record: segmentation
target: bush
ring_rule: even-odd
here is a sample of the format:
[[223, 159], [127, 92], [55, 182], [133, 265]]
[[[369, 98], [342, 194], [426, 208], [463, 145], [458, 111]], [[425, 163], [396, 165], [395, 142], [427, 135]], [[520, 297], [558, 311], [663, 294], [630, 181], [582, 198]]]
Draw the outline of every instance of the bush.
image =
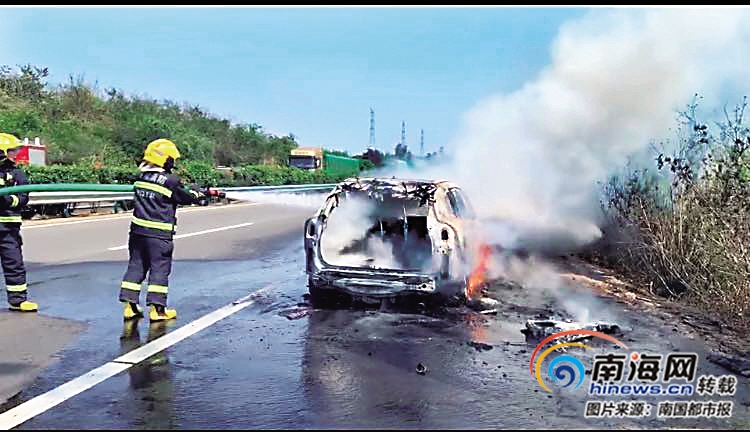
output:
[[178, 165], [175, 173], [183, 178], [187, 183], [194, 183], [206, 187], [223, 187], [230, 186], [234, 183], [221, 172], [216, 169], [209, 163], [198, 161], [189, 161]]
[[25, 172], [29, 183], [34, 184], [67, 183], [100, 183], [99, 177], [92, 167], [72, 165], [68, 166], [62, 165], [51, 165], [42, 167], [32, 166], [23, 166]]
[[38, 114], [31, 110], [20, 110], [0, 113], [0, 130], [20, 137], [37, 136], [42, 129], [42, 122]]
[[607, 220], [602, 240], [584, 254], [585, 258], [597, 261], [617, 270], [638, 283], [648, 286], [653, 293], [702, 306], [708, 311], [731, 321], [746, 321], [750, 314], [750, 234], [750, 181], [748, 174], [750, 166], [750, 129], [742, 124], [745, 102], [735, 110], [735, 118], [718, 125], [720, 131], [715, 137], [706, 125], [695, 121], [694, 108], [683, 114], [688, 133], [681, 138], [680, 147], [673, 156], [657, 155], [657, 166], [671, 181], [659, 182], [659, 176], [647, 171], [635, 171], [626, 176], [612, 179], [605, 189], [606, 201], [603, 206]]
[[[231, 173], [222, 172], [205, 162], [195, 161], [180, 162], [175, 172], [187, 183], [192, 183], [205, 187], [259, 186], [274, 185], [333, 183], [343, 180], [347, 176], [338, 174], [334, 175], [319, 171], [304, 171], [296, 168], [260, 165], [249, 165], [233, 169]], [[137, 166], [128, 164], [116, 165], [102, 165], [94, 163], [80, 163], [71, 165], [30, 166], [22, 165], [30, 184], [66, 183], [82, 183], [125, 184], [134, 182], [138, 174]]]

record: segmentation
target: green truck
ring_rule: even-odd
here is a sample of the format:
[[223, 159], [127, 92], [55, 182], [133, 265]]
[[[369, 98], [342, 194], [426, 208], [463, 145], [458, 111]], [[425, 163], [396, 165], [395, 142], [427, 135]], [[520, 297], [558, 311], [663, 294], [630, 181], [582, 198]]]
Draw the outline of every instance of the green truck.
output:
[[289, 166], [307, 170], [322, 170], [328, 173], [338, 175], [357, 175], [360, 171], [361, 163], [360, 159], [329, 154], [321, 148], [296, 148], [291, 150], [289, 158]]

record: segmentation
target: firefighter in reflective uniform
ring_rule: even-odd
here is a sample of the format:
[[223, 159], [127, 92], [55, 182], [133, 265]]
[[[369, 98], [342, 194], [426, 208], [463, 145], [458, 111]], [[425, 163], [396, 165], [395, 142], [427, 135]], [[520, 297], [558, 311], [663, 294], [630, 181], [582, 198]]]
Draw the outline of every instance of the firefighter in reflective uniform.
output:
[[[26, 273], [22, 251], [22, 239], [20, 231], [22, 222], [21, 210], [28, 202], [28, 193], [0, 195], [0, 256], [6, 287], [8, 303], [11, 310], [25, 312], [35, 312], [38, 308], [37, 304], [27, 300], [27, 286]], [[17, 167], [14, 160], [16, 151], [22, 144], [14, 135], [0, 132], [0, 187], [7, 187], [27, 184], [27, 180], [23, 170]]]
[[149, 143], [144, 153], [143, 162], [139, 165], [140, 174], [134, 185], [134, 206], [128, 241], [129, 265], [121, 283], [119, 300], [125, 303], [123, 315], [125, 320], [143, 317], [143, 310], [139, 304], [141, 285], [148, 272], [148, 282], [146, 302], [150, 307], [149, 318], [152, 322], [176, 318], [176, 309], [167, 308], [168, 278], [171, 271], [173, 251], [173, 238], [176, 226], [176, 211], [178, 206], [199, 203], [206, 198], [200, 191], [184, 189], [179, 177], [171, 173], [173, 167], [180, 154], [174, 142], [167, 139], [158, 139]]

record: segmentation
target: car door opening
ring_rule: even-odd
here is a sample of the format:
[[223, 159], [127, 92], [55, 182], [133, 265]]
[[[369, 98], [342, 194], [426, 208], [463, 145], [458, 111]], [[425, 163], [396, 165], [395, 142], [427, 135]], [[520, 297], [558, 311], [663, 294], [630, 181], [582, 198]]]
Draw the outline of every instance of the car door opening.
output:
[[345, 199], [339, 207], [329, 215], [326, 230], [321, 234], [322, 257], [328, 264], [349, 267], [423, 271], [431, 265], [433, 247], [428, 230], [426, 208], [414, 200], [388, 198], [380, 201], [360, 197]]

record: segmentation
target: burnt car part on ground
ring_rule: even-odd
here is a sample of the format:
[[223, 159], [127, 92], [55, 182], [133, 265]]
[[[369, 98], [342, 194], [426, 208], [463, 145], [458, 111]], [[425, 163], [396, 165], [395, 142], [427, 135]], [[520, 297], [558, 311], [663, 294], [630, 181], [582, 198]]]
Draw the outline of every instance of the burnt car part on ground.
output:
[[[621, 334], [625, 330], [619, 325], [615, 323], [601, 321], [585, 323], [568, 320], [541, 319], [543, 320], [526, 320], [525, 328], [520, 331], [525, 335], [527, 342], [538, 342], [550, 336], [563, 332], [573, 330], [589, 330], [607, 334]], [[558, 341], [572, 342], [584, 339], [590, 338], [592, 335], [580, 334], [569, 334], [557, 338]]]
[[304, 244], [310, 296], [314, 304], [321, 305], [361, 302], [378, 304], [384, 301], [394, 302], [416, 298], [424, 302], [443, 302], [463, 295], [466, 283], [468, 258], [465, 231], [473, 219], [473, 213], [469, 203], [457, 185], [444, 181], [373, 178], [352, 178], [338, 184], [326, 198], [319, 210], [304, 223]]

